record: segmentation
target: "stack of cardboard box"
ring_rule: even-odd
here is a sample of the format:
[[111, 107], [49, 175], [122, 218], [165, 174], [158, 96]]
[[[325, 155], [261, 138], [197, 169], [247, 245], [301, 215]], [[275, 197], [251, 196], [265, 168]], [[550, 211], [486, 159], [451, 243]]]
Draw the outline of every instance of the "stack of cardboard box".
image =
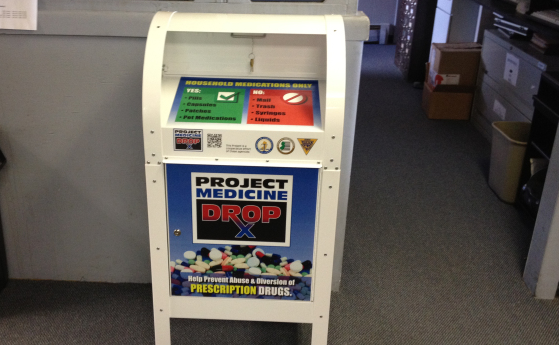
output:
[[447, 44], [433, 43], [429, 61], [427, 65], [426, 76], [424, 85], [422, 106], [429, 119], [444, 119], [465, 120], [469, 119], [478, 73], [481, 51], [481, 45], [477, 43], [467, 43]]

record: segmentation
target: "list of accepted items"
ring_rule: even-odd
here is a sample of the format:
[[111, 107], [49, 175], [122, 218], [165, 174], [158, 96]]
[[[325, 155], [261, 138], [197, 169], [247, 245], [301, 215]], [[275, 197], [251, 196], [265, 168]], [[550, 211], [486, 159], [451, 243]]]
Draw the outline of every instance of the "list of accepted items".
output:
[[195, 87], [185, 87], [182, 93], [182, 97], [180, 103], [180, 108], [176, 116], [176, 122], [193, 122], [216, 123], [241, 123], [244, 104], [245, 90], [241, 89], [218, 88], [208, 87], [201, 88]]
[[211, 79], [187, 78], [181, 78], [170, 115], [170, 120], [176, 122], [217, 123], [283, 125], [296, 125], [311, 126], [320, 120], [320, 110], [317, 81], [296, 81], [274, 80], [267, 81], [249, 80], [231, 80], [227, 81]]

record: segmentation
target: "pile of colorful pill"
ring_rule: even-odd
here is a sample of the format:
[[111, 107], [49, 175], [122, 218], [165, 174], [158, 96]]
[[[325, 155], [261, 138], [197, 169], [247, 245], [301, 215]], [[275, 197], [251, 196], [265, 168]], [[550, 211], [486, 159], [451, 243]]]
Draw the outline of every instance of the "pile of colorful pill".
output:
[[[236, 245], [210, 249], [204, 248], [198, 251], [188, 251], [184, 253], [185, 260], [179, 259], [170, 262], [172, 290], [172, 295], [195, 296], [215, 296], [281, 299], [296, 300], [309, 300], [312, 275], [312, 263], [308, 260], [303, 262], [271, 253], [265, 253], [262, 249], [255, 246], [243, 246]], [[276, 287], [272, 287], [272, 293], [260, 294], [249, 293], [248, 289], [245, 295], [242, 289], [226, 293], [203, 294], [192, 290], [191, 285], [199, 282], [188, 281], [194, 276], [211, 275], [213, 282], [218, 278], [225, 278], [247, 279], [245, 283], [252, 279], [258, 278], [265, 279], [276, 279], [273, 284], [285, 285], [289, 282], [289, 296], [283, 296], [282, 290], [278, 291]], [[258, 280], [258, 284], [263, 284], [267, 280]], [[228, 283], [237, 283], [233, 279]], [[253, 280], [251, 284], [255, 284]]]

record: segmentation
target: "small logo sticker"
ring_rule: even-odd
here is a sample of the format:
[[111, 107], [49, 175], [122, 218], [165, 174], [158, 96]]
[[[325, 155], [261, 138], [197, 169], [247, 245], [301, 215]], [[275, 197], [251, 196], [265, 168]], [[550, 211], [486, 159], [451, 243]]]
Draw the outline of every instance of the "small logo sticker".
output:
[[203, 131], [201, 130], [179, 129], [174, 129], [174, 151], [192, 151], [201, 152], [203, 143], [202, 141]]
[[262, 137], [257, 140], [255, 145], [258, 152], [262, 154], [267, 154], [271, 152], [273, 148], [273, 143], [271, 139], [267, 137]]
[[310, 139], [302, 138], [298, 138], [298, 140], [306, 155], [308, 155], [308, 154], [314, 145], [316, 143], [317, 139]]
[[277, 146], [278, 151], [282, 154], [286, 154], [285, 155], [289, 154], [293, 152], [295, 148], [295, 144], [293, 140], [289, 138], [283, 138], [278, 141]]

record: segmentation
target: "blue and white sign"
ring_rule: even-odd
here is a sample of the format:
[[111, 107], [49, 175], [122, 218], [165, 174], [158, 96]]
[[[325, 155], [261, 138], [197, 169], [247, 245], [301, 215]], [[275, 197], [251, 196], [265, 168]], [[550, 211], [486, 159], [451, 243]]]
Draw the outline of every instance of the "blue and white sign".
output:
[[171, 279], [171, 295], [183, 296], [243, 297], [269, 299], [310, 301], [316, 222], [319, 169], [175, 164], [166, 164]]

